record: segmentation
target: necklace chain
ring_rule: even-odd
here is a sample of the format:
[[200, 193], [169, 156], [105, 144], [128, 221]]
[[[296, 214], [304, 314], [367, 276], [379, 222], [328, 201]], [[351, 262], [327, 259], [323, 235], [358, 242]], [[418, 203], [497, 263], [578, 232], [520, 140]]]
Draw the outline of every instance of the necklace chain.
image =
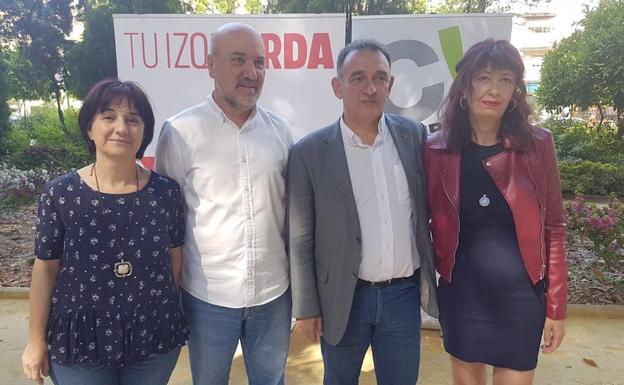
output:
[[[107, 223], [107, 227], [110, 232], [112, 237], [113, 245], [119, 245], [119, 252], [117, 256], [119, 263], [125, 263], [124, 256], [124, 250], [126, 246], [128, 241], [128, 237], [132, 222], [138, 197], [139, 184], [138, 175], [138, 165], [135, 169], [136, 173], [136, 178], [135, 176], [136, 184], [135, 194], [134, 196], [132, 208], [129, 215], [129, 220], [126, 229], [125, 234], [120, 243], [118, 243], [111, 227], [110, 221], [107, 215], [102, 210], [102, 213]], [[94, 178], [95, 176], [96, 190], [100, 201], [103, 205], [103, 203], [98, 180], [95, 161], [92, 167]]]

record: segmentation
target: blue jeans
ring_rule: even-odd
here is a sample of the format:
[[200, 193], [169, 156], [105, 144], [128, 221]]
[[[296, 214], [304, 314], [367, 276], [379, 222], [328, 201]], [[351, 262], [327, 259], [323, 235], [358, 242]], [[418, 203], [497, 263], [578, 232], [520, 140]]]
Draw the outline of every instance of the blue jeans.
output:
[[150, 355], [144, 359], [128, 366], [122, 367], [109, 366], [104, 364], [88, 364], [61, 365], [51, 362], [50, 376], [54, 385], [133, 385], [138, 384], [161, 385], [166, 385], [174, 369], [180, 353], [180, 346], [172, 351], [162, 354], [156, 354]]
[[324, 385], [357, 385], [363, 360], [370, 344], [372, 349], [377, 384], [382, 385], [415, 385], [418, 378], [420, 354], [420, 329], [421, 323], [419, 289], [419, 278], [412, 281], [402, 282], [385, 287], [373, 287], [358, 283], [355, 290], [351, 312], [345, 333], [338, 345], [332, 346], [321, 338], [321, 348], [324, 365]]
[[207, 303], [182, 290], [182, 304], [190, 331], [190, 337], [188, 343], [193, 385], [227, 385], [233, 356], [240, 339], [249, 385], [283, 385], [285, 368], [290, 339], [291, 307], [292, 303], [290, 289], [276, 299], [266, 304], [247, 308], [227, 308]]

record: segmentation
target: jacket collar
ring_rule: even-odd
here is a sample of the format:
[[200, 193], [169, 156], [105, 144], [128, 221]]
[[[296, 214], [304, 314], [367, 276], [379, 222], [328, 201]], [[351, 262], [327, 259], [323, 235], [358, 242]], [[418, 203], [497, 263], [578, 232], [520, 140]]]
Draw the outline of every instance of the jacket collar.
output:
[[[439, 150], [446, 151], [450, 150], [448, 143], [448, 139], [443, 130], [435, 132], [432, 136], [430, 140], [431, 145], [430, 148], [434, 150]], [[510, 149], [511, 150], [517, 149], [512, 140], [508, 138], [504, 138], [502, 144], [503, 148], [506, 150]]]

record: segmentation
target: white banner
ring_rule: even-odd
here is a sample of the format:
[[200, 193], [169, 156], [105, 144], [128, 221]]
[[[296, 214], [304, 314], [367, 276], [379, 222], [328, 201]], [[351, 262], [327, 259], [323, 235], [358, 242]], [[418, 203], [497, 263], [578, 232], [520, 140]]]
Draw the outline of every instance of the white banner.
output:
[[395, 80], [385, 112], [397, 113], [430, 124], [438, 121], [437, 111], [443, 99], [447, 94], [454, 76], [454, 67], [466, 50], [474, 44], [489, 37], [500, 39], [511, 40], [512, 14], [468, 14], [466, 15], [402, 15], [353, 17], [352, 39], [373, 38], [387, 45], [392, 59], [392, 70]]
[[319, 15], [248, 15], [214, 16], [180, 15], [114, 15], [115, 38], [118, 72], [119, 79], [136, 81], [144, 88], [152, 100], [156, 117], [155, 138], [146, 152], [146, 165], [151, 166], [160, 128], [167, 118], [184, 109], [202, 101], [213, 90], [213, 81], [209, 76], [207, 68], [207, 57], [211, 33], [223, 24], [234, 21], [245, 22], [260, 32], [265, 44], [267, 71], [260, 104], [286, 118], [292, 126], [295, 139], [299, 138], [309, 131], [323, 126], [338, 118], [342, 107], [335, 97], [331, 88], [331, 79], [335, 74], [335, 58], [345, 42], [345, 17], [341, 14]]
[[[264, 106], [285, 117], [291, 123], [295, 140], [314, 129], [322, 127], [337, 119], [341, 112], [341, 104], [334, 95], [330, 83], [335, 73], [336, 57], [345, 42], [345, 19], [343, 14], [319, 15], [239, 15], [217, 16], [179, 15], [114, 15], [118, 76], [122, 79], [135, 81], [142, 85], [152, 99], [156, 118], [156, 138], [165, 119], [184, 109], [200, 102], [211, 93], [214, 84], [207, 71], [207, 56], [211, 33], [225, 23], [235, 21], [248, 23], [261, 33], [265, 46], [267, 61], [267, 71], [264, 89], [260, 102]], [[511, 35], [512, 15], [402, 15], [353, 17], [352, 39], [373, 38], [388, 45], [393, 61], [391, 69], [396, 79], [385, 111], [400, 114], [430, 124], [438, 121], [437, 111], [453, 80], [455, 65], [467, 48], [488, 37], [510, 40]], [[146, 151], [147, 165], [151, 165], [156, 143], [155, 139]]]

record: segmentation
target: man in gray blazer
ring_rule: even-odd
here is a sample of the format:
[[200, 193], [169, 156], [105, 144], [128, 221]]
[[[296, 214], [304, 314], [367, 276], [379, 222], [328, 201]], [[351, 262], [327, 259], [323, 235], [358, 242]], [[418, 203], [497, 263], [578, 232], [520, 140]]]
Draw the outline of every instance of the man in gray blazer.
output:
[[288, 173], [288, 242], [294, 315], [299, 330], [313, 340], [320, 338], [325, 371], [324, 385], [356, 385], [367, 348], [372, 345], [377, 384], [412, 385], [417, 382], [420, 356], [420, 307], [433, 316], [437, 316], [434, 269], [429, 232], [421, 151], [426, 135], [425, 126], [399, 116], [383, 114], [383, 109], [394, 80], [390, 73], [390, 58], [385, 46], [370, 40], [357, 40], [348, 45], [340, 52], [337, 62], [337, 77], [331, 81], [335, 95], [343, 101], [343, 114], [340, 120], [303, 138], [291, 150]]

